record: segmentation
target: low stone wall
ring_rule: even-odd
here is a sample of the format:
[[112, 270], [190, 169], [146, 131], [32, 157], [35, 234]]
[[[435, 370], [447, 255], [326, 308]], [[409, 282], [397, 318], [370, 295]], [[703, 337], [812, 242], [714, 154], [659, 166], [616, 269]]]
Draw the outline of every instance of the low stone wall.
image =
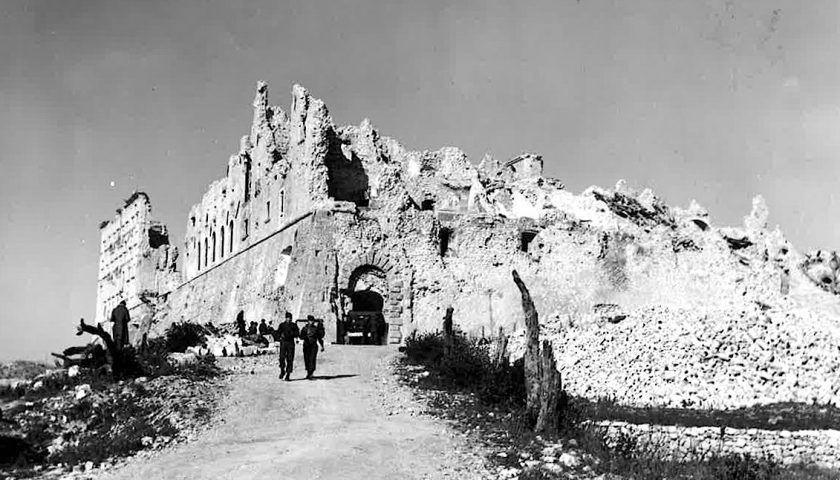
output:
[[713, 427], [691, 427], [636, 424], [621, 422], [604, 421], [596, 423], [607, 429], [607, 437], [613, 442], [623, 435], [634, 437], [639, 445], [657, 451], [664, 456], [682, 459], [697, 459], [713, 454], [748, 454], [752, 456], [768, 456], [787, 464], [797, 463], [814, 464], [820, 467], [836, 469], [840, 468], [840, 430], [801, 430], [797, 431], [754, 429], [737, 429]]

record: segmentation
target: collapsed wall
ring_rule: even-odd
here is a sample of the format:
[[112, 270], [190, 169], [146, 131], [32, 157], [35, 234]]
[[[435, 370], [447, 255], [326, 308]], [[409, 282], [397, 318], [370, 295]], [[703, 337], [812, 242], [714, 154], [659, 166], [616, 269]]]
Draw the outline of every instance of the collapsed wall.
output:
[[592, 397], [609, 396], [630, 404], [729, 406], [784, 400], [838, 402], [838, 361], [840, 304], [836, 282], [840, 263], [831, 254], [801, 255], [776, 231], [767, 230], [767, 208], [759, 197], [742, 228], [717, 227], [696, 202], [686, 209], [668, 207], [649, 190], [635, 192], [620, 181], [613, 190], [592, 187], [578, 195], [567, 191], [559, 181], [542, 176], [543, 158], [527, 153], [503, 162], [488, 156], [475, 166], [460, 149], [448, 147], [433, 151], [412, 151], [380, 133], [366, 120], [357, 126], [335, 126], [324, 104], [296, 85], [289, 113], [268, 104], [268, 87], [260, 82], [254, 104], [254, 121], [237, 154], [230, 158], [226, 176], [214, 183], [189, 214], [182, 279], [165, 296], [152, 327], [157, 332], [174, 321], [228, 323], [241, 312], [247, 321], [278, 320], [286, 310], [298, 318], [311, 314], [324, 319], [329, 341], [340, 341], [340, 326], [353, 311], [379, 309], [387, 322], [387, 339], [396, 344], [414, 332], [438, 329], [446, 307], [454, 306], [457, 326], [468, 334], [490, 336], [500, 330], [517, 335], [524, 328], [519, 294], [509, 274], [517, 269], [532, 293], [546, 337], [552, 340], [565, 383], [572, 392]]
[[[716, 228], [698, 205], [688, 210], [668, 209], [672, 213], [651, 223], [644, 216], [632, 215], [637, 225], [623, 224], [549, 241], [550, 249], [561, 249], [578, 267], [551, 254], [541, 258], [539, 278], [549, 278], [562, 292], [554, 305], [544, 303], [541, 313], [547, 315], [545, 336], [551, 340], [568, 391], [591, 398], [611, 398], [624, 405], [711, 408], [732, 408], [785, 401], [840, 405], [840, 301], [808, 277], [816, 269], [784, 239], [780, 232], [766, 229], [767, 212], [762, 199], [758, 196], [743, 228]], [[627, 199], [617, 202], [621, 186], [616, 191], [596, 193], [613, 210], [623, 209]]]
[[173, 290], [181, 278], [177, 271], [178, 248], [169, 244], [167, 227], [153, 219], [149, 197], [145, 192], [134, 192], [116, 212], [115, 218], [100, 223], [100, 253], [97, 284], [97, 297], [94, 321], [101, 323], [110, 321], [110, 313], [119, 302], [125, 301], [133, 319], [129, 333], [130, 339], [135, 340], [143, 322], [149, 323], [160, 294]]

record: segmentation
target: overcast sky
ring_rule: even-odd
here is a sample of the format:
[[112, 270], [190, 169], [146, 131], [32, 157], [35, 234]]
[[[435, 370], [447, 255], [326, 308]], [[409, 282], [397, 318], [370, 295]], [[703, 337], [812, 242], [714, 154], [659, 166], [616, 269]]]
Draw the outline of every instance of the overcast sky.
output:
[[447, 145], [461, 146], [476, 163], [486, 151], [505, 159], [526, 150], [544, 155], [547, 172], [578, 192], [592, 184], [611, 186], [621, 177], [637, 188], [650, 186], [670, 204], [685, 205], [693, 198], [709, 209], [716, 224], [739, 224], [755, 193], [764, 193], [775, 222], [801, 250], [840, 247], [836, 192], [840, 173], [840, 3], [835, 0], [783, 1], [651, 1], [553, 0], [545, 2], [342, 2], [86, 0], [36, 1], [2, 0], [0, 14], [0, 359], [42, 358], [75, 340], [73, 326], [79, 317], [93, 319], [98, 257], [98, 222], [109, 218], [135, 188], [150, 193], [155, 215], [168, 224], [176, 242], [182, 245], [189, 206], [198, 201], [210, 182], [224, 175], [228, 156], [237, 151], [239, 137], [248, 132], [256, 80], [269, 81], [272, 103], [288, 108], [291, 84], [300, 83], [326, 102], [337, 124], [357, 124], [367, 116], [380, 131], [413, 149], [435, 149]]

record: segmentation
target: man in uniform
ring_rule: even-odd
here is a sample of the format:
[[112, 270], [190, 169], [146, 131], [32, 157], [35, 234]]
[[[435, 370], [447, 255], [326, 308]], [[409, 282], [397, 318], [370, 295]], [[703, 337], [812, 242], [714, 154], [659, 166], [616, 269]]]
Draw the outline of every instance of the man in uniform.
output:
[[265, 320], [264, 317], [258, 327], [258, 332], [261, 336], [271, 334], [270, 329]]
[[129, 345], [128, 330], [128, 326], [130, 319], [129, 312], [126, 306], [126, 301], [122, 300], [113, 310], [110, 319], [113, 324], [112, 329], [112, 336], [117, 350], [122, 350], [124, 346]]
[[303, 341], [303, 350], [305, 366], [307, 373], [306, 379], [312, 380], [314, 372], [316, 368], [316, 362], [318, 350], [318, 345], [320, 344], [321, 351], [324, 351], [324, 346], [323, 339], [325, 334], [323, 325], [317, 321], [312, 315], [307, 315], [307, 325], [300, 331], [300, 336]]
[[295, 351], [295, 346], [296, 338], [300, 335], [300, 331], [298, 327], [292, 320], [292, 314], [289, 312], [285, 312], [285, 321], [280, 324], [276, 332], [277, 339], [280, 343], [279, 350], [279, 363], [281, 371], [280, 378], [290, 382], [290, 375], [292, 371]]
[[242, 337], [246, 336], [247, 332], [246, 331], [246, 325], [244, 317], [244, 311], [240, 311], [237, 316], [235, 323], [237, 330], [237, 336]]

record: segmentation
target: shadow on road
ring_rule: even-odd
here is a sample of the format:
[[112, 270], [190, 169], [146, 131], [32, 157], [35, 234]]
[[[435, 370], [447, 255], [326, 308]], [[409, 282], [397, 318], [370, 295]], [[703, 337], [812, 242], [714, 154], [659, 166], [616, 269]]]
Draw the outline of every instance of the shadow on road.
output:
[[313, 376], [313, 380], [330, 380], [344, 378], [348, 378], [360, 376], [357, 374], [340, 374], [338, 375], [317, 375]]
[[[322, 376], [317, 375], [313, 376], [312, 380], [329, 380], [345, 378], [350, 378], [359, 376], [359, 374], [340, 374], [338, 375], [320, 375]], [[307, 379], [304, 377], [297, 378], [291, 378], [288, 382], [306, 381]], [[282, 376], [279, 380], [283, 381]]]

